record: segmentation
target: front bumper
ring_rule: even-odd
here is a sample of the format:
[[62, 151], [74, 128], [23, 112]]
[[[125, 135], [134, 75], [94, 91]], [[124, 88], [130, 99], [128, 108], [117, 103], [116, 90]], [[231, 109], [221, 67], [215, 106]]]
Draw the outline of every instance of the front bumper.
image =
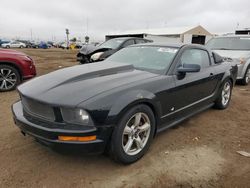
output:
[[[112, 130], [112, 126], [104, 126], [100, 128], [92, 127], [87, 128], [87, 130], [85, 126], [84, 130], [72, 130], [68, 129], [50, 128], [44, 127], [40, 125], [31, 122], [27, 120], [23, 114], [23, 108], [20, 101], [12, 105], [12, 109], [14, 121], [24, 135], [29, 135], [35, 138], [40, 142], [52, 148], [56, 149], [71, 150], [69, 151], [75, 150], [88, 153], [103, 153], [106, 147], [108, 141], [110, 137]], [[58, 136], [92, 136], [96, 134], [96, 140], [83, 142], [77, 141], [62, 141], [58, 140]]]

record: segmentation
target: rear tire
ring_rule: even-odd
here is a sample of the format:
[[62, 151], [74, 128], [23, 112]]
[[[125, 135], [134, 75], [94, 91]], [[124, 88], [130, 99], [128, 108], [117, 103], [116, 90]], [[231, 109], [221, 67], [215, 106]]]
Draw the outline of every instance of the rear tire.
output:
[[221, 88], [219, 92], [219, 95], [215, 102], [215, 103], [214, 107], [218, 109], [226, 109], [229, 105], [231, 99], [232, 91], [232, 86], [233, 86], [232, 82], [228, 79], [224, 81]]
[[244, 85], [248, 85], [250, 80], [250, 65], [249, 65], [246, 70], [244, 77], [241, 81], [241, 84]]
[[141, 158], [147, 151], [153, 138], [155, 130], [155, 118], [153, 113], [151, 109], [146, 105], [138, 105], [133, 107], [125, 113], [119, 122], [116, 126], [112, 135], [110, 146], [110, 155], [115, 161], [120, 162], [125, 164], [129, 164], [135, 162]]
[[19, 73], [16, 68], [13, 67], [8, 65], [0, 65], [0, 92], [14, 90], [19, 83], [20, 83], [21, 79], [21, 77]]

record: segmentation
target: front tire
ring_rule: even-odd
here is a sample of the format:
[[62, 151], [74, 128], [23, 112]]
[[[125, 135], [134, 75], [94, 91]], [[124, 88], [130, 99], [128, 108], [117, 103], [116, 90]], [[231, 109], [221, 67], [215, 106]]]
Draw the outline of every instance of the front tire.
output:
[[248, 85], [248, 84], [250, 80], [250, 66], [248, 66], [245, 73], [244, 77], [241, 81], [241, 84], [244, 85]]
[[218, 109], [226, 109], [229, 105], [231, 99], [232, 91], [232, 87], [233, 87], [232, 83], [229, 79], [225, 81], [223, 82], [225, 83], [223, 83], [221, 88], [219, 92], [219, 95], [216, 101], [215, 100], [215, 105], [214, 107]]
[[8, 65], [0, 65], [0, 92], [14, 90], [18, 84], [19, 84], [21, 80], [19, 72], [13, 67]]
[[110, 155], [117, 161], [125, 164], [129, 164], [135, 162], [141, 158], [145, 154], [149, 147], [154, 135], [155, 129], [155, 119], [154, 114], [151, 109], [151, 108], [146, 105], [137, 105], [132, 108], [125, 113], [115, 128], [112, 137], [110, 148]]

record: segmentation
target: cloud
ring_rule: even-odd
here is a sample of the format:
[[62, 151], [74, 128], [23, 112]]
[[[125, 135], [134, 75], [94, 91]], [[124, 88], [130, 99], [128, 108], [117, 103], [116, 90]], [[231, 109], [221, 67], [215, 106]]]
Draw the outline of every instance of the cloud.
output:
[[250, 15], [249, 6], [250, 8], [250, 1], [246, 0], [222, 0], [218, 1], [214, 0], [188, 0], [190, 1], [176, 0], [109, 0], [102, 1], [94, 0], [42, 0], [1, 0], [0, 23], [0, 37], [18, 38], [30, 38], [32, 30], [32, 39], [44, 39], [48, 40], [54, 37], [58, 40], [65, 40], [65, 28], [69, 28], [72, 37], [81, 37], [82, 39], [87, 35], [96, 40], [104, 40], [104, 35], [116, 31], [147, 28], [159, 28], [169, 26], [188, 26], [201, 24], [208, 30], [213, 33], [233, 32], [239, 22], [240, 27], [250, 27], [249, 19]]

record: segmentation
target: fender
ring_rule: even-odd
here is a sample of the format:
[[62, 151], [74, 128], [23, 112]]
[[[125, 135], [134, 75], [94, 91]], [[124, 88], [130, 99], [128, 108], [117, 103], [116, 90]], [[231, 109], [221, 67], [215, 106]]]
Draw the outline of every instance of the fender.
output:
[[[245, 63], [243, 67], [242, 73], [243, 79], [244, 77], [247, 69], [250, 65], [250, 59], [248, 59]], [[239, 75], [238, 74], [238, 76], [239, 76]]]
[[[14, 60], [13, 59], [14, 62], [13, 62], [6, 60], [7, 61], [3, 60], [0, 60], [0, 64], [3, 64], [12, 66], [16, 68], [20, 74], [21, 78], [23, 77], [23, 73], [21, 67], [20, 68], [19, 62], [17, 62]], [[14, 63], [15, 61], [16, 63]]]
[[116, 101], [111, 108], [108, 115], [107, 122], [109, 124], [115, 124], [120, 118], [124, 112], [132, 106], [136, 105], [137, 104], [145, 103], [149, 105], [152, 109], [152, 110], [155, 114], [157, 120], [158, 119], [161, 109], [160, 102], [156, 100], [156, 98], [155, 94], [145, 90], [133, 90], [123, 95], [116, 99]]

